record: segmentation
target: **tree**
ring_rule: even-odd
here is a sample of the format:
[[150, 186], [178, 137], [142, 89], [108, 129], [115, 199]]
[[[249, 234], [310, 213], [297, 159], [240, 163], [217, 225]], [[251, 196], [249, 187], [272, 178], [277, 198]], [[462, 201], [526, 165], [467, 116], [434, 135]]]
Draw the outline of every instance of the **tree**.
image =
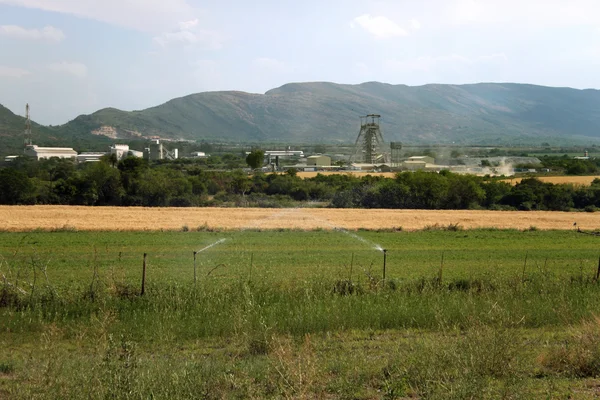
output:
[[120, 205], [122, 196], [126, 194], [121, 181], [120, 170], [111, 167], [106, 163], [100, 162], [87, 165], [83, 172], [83, 178], [88, 182], [92, 183], [98, 197], [94, 205]]
[[35, 189], [30, 179], [26, 174], [19, 170], [11, 168], [8, 168], [0, 170], [0, 203], [12, 205], [19, 204], [28, 204], [32, 202], [33, 193]]
[[114, 153], [110, 153], [112, 154], [107, 154], [101, 157], [101, 162], [104, 162], [109, 164], [114, 168], [117, 164], [119, 161], [116, 154]]
[[246, 162], [252, 169], [256, 169], [261, 167], [263, 165], [264, 155], [264, 151], [260, 150], [253, 150], [248, 154], [246, 158]]

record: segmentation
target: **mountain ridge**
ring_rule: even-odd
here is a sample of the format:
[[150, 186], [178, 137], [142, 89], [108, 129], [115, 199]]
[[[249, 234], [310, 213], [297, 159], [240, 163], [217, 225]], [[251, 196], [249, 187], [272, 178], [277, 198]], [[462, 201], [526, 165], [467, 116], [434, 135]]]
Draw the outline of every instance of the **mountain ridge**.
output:
[[[63, 125], [55, 127], [36, 126], [36, 130], [59, 141], [67, 139], [93, 140], [93, 133], [111, 132], [119, 139], [158, 137], [169, 139], [302, 143], [311, 142], [351, 142], [355, 140], [359, 127], [359, 116], [373, 113], [382, 114], [382, 126], [386, 140], [413, 143], [452, 144], [506, 144], [539, 143], [543, 140], [600, 142], [600, 90], [542, 86], [530, 84], [485, 82], [465, 85], [431, 84], [412, 86], [371, 81], [358, 84], [340, 84], [329, 82], [291, 82], [261, 94], [232, 90], [195, 93], [169, 100], [159, 105], [142, 110], [126, 111], [108, 107], [87, 115], [81, 115]], [[0, 135], [6, 136], [6, 132], [21, 133], [25, 121], [2, 106], [0, 110]]]

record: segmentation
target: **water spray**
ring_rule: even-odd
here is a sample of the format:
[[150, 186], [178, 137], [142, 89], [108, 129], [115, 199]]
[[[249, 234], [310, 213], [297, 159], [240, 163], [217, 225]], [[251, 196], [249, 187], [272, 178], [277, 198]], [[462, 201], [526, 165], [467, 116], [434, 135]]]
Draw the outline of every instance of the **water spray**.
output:
[[197, 256], [198, 254], [211, 248], [226, 241], [226, 239], [222, 238], [224, 239], [220, 239], [213, 243], [199, 250], [195, 251], [193, 251], [193, 256], [194, 276], [194, 285], [196, 285], [197, 281], [197, 262], [196, 264]]
[[194, 252], [194, 256], [195, 255], [198, 253], [200, 253], [209, 249], [213, 247], [226, 241], [226, 239], [219, 239], [219, 240], [205, 247], [200, 250]]

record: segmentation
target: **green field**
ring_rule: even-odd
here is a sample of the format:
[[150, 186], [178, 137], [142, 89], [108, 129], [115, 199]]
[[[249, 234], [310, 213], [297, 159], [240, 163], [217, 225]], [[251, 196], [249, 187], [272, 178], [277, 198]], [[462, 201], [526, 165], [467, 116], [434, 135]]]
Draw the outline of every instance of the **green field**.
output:
[[[0, 233], [0, 398], [409, 398], [595, 398], [600, 374], [600, 324], [594, 315], [600, 307], [600, 286], [594, 281], [600, 253], [600, 237], [570, 231], [438, 230], [413, 232], [333, 231], [125, 232], [54, 232]], [[140, 296], [143, 253], [147, 253], [146, 295]], [[197, 255], [197, 279], [195, 283], [193, 252], [225, 239]], [[386, 281], [382, 281], [383, 253], [375, 247], [387, 248]]]

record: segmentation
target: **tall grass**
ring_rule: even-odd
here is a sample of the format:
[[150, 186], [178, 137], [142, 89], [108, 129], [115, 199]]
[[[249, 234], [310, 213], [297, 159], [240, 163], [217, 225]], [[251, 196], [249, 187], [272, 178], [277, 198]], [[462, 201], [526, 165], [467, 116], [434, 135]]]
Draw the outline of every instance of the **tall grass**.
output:
[[[316, 398], [323, 397], [356, 398], [419, 396], [426, 398], [460, 398], [535, 397], [530, 380], [537, 369], [548, 379], [596, 375], [596, 354], [588, 350], [597, 336], [587, 335], [589, 346], [578, 352], [559, 346], [531, 357], [524, 356], [529, 350], [519, 331], [541, 327], [552, 329], [591, 319], [600, 304], [600, 287], [590, 280], [565, 280], [545, 274], [531, 274], [525, 283], [521, 279], [488, 281], [481, 280], [440, 282], [437, 278], [365, 286], [358, 283], [353, 293], [335, 291], [336, 281], [309, 281], [277, 285], [257, 282], [236, 282], [216, 288], [206, 284], [191, 286], [171, 284], [150, 285], [144, 297], [129, 288], [99, 284], [93, 297], [88, 295], [89, 287], [56, 291], [41, 287], [33, 296], [19, 293], [5, 285], [1, 290], [13, 300], [0, 308], [0, 334], [40, 337], [35, 354], [18, 362], [4, 361], [5, 370], [27, 384], [9, 387], [11, 398], [214, 398], [233, 397], [256, 398]], [[354, 355], [334, 340], [359, 336], [376, 344], [377, 336], [388, 332], [422, 332], [411, 340], [384, 340], [381, 345], [389, 349], [371, 354], [368, 345], [356, 346]], [[582, 335], [574, 335], [573, 344]]]
[[437, 279], [425, 279], [372, 286], [354, 284], [355, 291], [339, 293], [336, 281], [308, 281], [278, 285], [258, 282], [237, 282], [214, 287], [206, 283], [197, 285], [160, 284], [148, 285], [145, 297], [130, 286], [100, 286], [93, 296], [89, 296], [89, 288], [65, 289], [61, 293], [49, 288], [40, 288], [33, 294], [18, 293], [12, 286], [0, 284], [0, 299], [4, 299], [0, 310], [5, 322], [0, 329], [14, 331], [25, 330], [36, 324], [78, 322], [109, 312], [116, 316], [115, 332], [126, 332], [134, 338], [183, 339], [225, 336], [243, 332], [267, 331], [279, 334], [303, 335], [313, 333], [357, 329], [436, 329], [440, 326], [470, 327], [474, 323], [495, 326], [499, 324], [492, 311], [500, 310], [508, 318], [527, 328], [571, 324], [590, 316], [600, 305], [600, 287], [591, 281], [567, 280], [533, 272], [525, 283], [518, 279], [489, 281], [478, 279], [468, 280], [462, 279], [440, 284]]

